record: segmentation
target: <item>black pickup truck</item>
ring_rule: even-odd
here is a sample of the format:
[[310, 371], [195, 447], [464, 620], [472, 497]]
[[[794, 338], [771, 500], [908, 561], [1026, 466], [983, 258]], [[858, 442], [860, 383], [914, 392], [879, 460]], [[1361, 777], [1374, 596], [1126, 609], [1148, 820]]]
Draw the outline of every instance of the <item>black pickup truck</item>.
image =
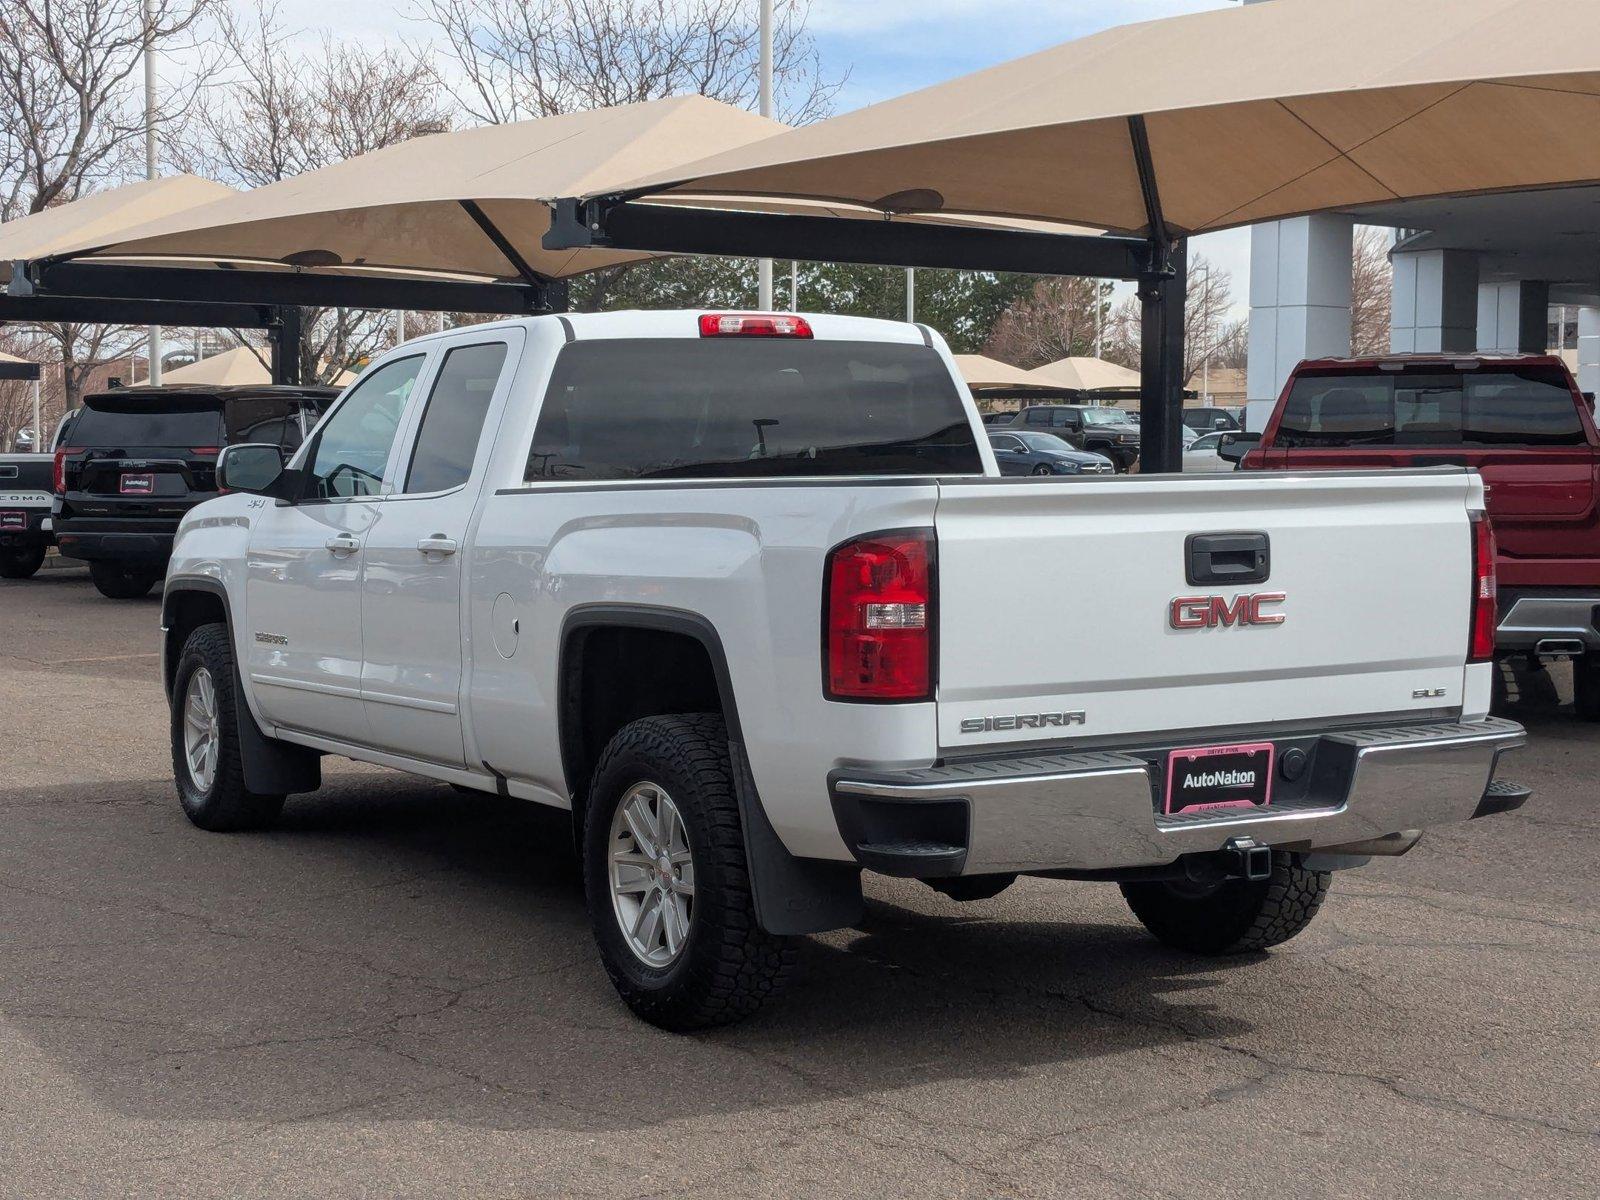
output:
[[40, 569], [52, 539], [48, 527], [52, 502], [52, 458], [45, 453], [0, 455], [0, 579], [27, 579]]
[[178, 522], [191, 507], [218, 494], [214, 468], [222, 446], [243, 442], [271, 442], [292, 453], [339, 392], [325, 387], [249, 386], [130, 387], [87, 397], [55, 459], [54, 533], [62, 555], [88, 561], [94, 585], [107, 597], [122, 599], [141, 597], [163, 577]]

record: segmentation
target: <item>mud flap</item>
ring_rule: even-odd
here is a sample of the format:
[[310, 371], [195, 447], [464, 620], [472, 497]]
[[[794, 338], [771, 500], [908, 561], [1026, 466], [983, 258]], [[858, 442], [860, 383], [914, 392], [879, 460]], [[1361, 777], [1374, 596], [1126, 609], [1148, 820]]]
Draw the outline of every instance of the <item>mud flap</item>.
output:
[[777, 936], [817, 933], [858, 924], [864, 916], [864, 901], [860, 881], [860, 868], [854, 863], [802, 858], [790, 854], [767, 819], [741, 742], [731, 741], [729, 746], [757, 917], [764, 930]]
[[251, 792], [263, 795], [284, 795], [317, 791], [320, 787], [320, 752], [267, 737], [258, 726], [246, 700], [237, 668], [234, 674], [235, 699], [245, 786]]

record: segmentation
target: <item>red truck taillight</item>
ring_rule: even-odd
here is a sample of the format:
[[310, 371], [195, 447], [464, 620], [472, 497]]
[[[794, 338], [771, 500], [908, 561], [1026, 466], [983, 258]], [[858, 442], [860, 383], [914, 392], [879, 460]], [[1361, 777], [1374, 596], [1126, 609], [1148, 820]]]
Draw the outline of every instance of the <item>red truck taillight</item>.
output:
[[1473, 555], [1473, 582], [1469, 660], [1475, 662], [1491, 661], [1494, 656], [1497, 619], [1496, 543], [1491, 523], [1484, 514], [1475, 514], [1472, 519]]
[[830, 700], [922, 702], [932, 698], [934, 647], [933, 643], [935, 542], [932, 530], [899, 530], [868, 535], [840, 545], [828, 555], [824, 583], [824, 692]]

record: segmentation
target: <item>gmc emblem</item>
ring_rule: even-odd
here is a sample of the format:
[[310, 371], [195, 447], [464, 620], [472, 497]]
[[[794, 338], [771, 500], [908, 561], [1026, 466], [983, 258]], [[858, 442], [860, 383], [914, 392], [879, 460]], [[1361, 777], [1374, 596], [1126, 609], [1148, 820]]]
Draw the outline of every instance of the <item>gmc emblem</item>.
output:
[[1191, 596], [1174, 598], [1169, 605], [1169, 624], [1175, 629], [1278, 625], [1284, 623], [1286, 616], [1283, 612], [1264, 612], [1266, 606], [1282, 604], [1286, 599], [1286, 592], [1239, 594], [1230, 601], [1220, 596]]

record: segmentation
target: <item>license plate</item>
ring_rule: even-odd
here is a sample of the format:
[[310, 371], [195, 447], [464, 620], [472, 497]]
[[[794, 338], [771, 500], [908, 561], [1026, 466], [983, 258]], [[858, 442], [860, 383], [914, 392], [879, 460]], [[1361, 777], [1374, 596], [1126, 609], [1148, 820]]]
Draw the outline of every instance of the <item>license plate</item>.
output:
[[154, 490], [154, 473], [126, 474], [121, 474], [120, 485], [121, 494], [150, 495]]
[[25, 530], [27, 526], [27, 513], [19, 511], [0, 511], [0, 530]]
[[1275, 748], [1268, 742], [1175, 750], [1168, 755], [1165, 812], [1171, 814], [1201, 811], [1259, 807], [1270, 803]]

